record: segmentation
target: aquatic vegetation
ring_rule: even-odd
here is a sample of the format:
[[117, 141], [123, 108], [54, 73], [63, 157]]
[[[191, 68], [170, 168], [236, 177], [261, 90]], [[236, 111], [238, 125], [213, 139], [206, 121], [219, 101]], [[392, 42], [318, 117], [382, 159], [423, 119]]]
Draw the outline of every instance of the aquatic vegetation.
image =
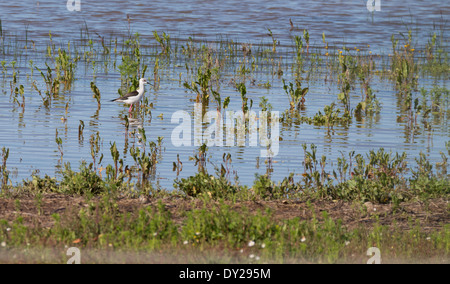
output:
[[37, 67], [35, 67], [40, 73], [46, 85], [47, 89], [44, 97], [41, 92], [37, 87], [35, 83], [34, 85], [35, 89], [37, 90], [43, 101], [44, 105], [48, 106], [51, 102], [52, 98], [59, 95], [60, 89], [60, 81], [56, 78], [53, 77], [52, 73], [53, 73], [51, 68], [49, 67], [47, 63], [45, 63], [47, 70], [46, 68], [47, 73], [46, 74]]
[[295, 122], [318, 126], [326, 126], [329, 132], [337, 124], [343, 125], [347, 125], [352, 122], [352, 117], [347, 113], [341, 114], [341, 109], [337, 108], [335, 102], [330, 105], [326, 105], [323, 110], [319, 110], [313, 117], [302, 116], [299, 112], [294, 112], [294, 114], [292, 110], [287, 110], [281, 114], [281, 122], [289, 125]]
[[428, 91], [422, 87], [421, 91], [422, 99], [421, 108], [420, 108], [423, 120], [421, 121], [426, 125], [431, 125], [428, 121], [428, 116], [432, 116], [436, 120], [441, 120], [448, 116], [449, 108], [450, 90], [445, 87], [441, 87], [434, 84], [433, 88]]
[[78, 137], [79, 143], [82, 143], [84, 139], [84, 134], [83, 136], [85, 126], [84, 121], [80, 120], [80, 123], [78, 129]]
[[440, 152], [441, 158], [442, 158], [442, 162], [436, 163], [436, 168], [441, 170], [440, 176], [444, 177], [447, 176], [448, 168], [448, 156], [450, 156], [450, 141], [449, 141], [445, 143], [446, 149], [448, 151], [444, 152]]
[[206, 171], [207, 155], [208, 148], [206, 143], [203, 143], [199, 148], [197, 152], [191, 157], [188, 159], [195, 162], [195, 166], [198, 166], [198, 172], [206, 174], [207, 170]]
[[375, 114], [379, 114], [381, 111], [381, 105], [371, 86], [371, 82], [374, 76], [375, 63], [372, 56], [366, 57], [360, 56], [362, 57], [357, 57], [356, 69], [355, 71], [360, 81], [362, 96], [361, 101], [356, 107], [355, 112], [355, 116], [360, 117], [364, 115], [369, 117]]
[[319, 159], [317, 152], [317, 146], [313, 144], [309, 146], [311, 150], [309, 152], [307, 145], [303, 143], [302, 147], [304, 151], [304, 160], [303, 167], [304, 165], [303, 181], [305, 184], [306, 188], [316, 188], [319, 194], [324, 191], [324, 187], [331, 184], [331, 179], [329, 178], [329, 174], [325, 172], [325, 169], [327, 157], [324, 155]]
[[64, 153], [63, 149], [62, 138], [60, 137], [59, 136], [58, 130], [56, 129], [55, 137], [55, 141], [57, 145], [59, 153], [60, 153], [60, 161], [62, 161]]
[[159, 36], [157, 31], [154, 31], [153, 34], [155, 38], [155, 39], [160, 45], [161, 49], [161, 53], [165, 55], [170, 55], [171, 51], [171, 46], [170, 35], [169, 35], [164, 32], [162, 34], [162, 38]]
[[[156, 166], [158, 162], [158, 154], [161, 150], [161, 146], [158, 146], [155, 142], [150, 142], [147, 144], [147, 139], [144, 128], [139, 129], [139, 143], [141, 147], [134, 146], [130, 148], [129, 152], [135, 162], [136, 171], [138, 175], [138, 180], [140, 187], [144, 189], [148, 182], [148, 178], [152, 175], [154, 175], [156, 170]], [[162, 141], [160, 138], [159, 145], [161, 145]], [[147, 150], [148, 145], [149, 149]]]
[[443, 27], [440, 32], [441, 34], [439, 39], [436, 32], [433, 33], [428, 40], [427, 44], [425, 46], [424, 51], [425, 60], [421, 62], [420, 71], [424, 74], [429, 74], [433, 76], [438, 77], [445, 76], [450, 66], [449, 62], [449, 58], [448, 51], [446, 47], [446, 41], [442, 38], [444, 31]]
[[7, 74], [7, 67], [6, 63], [7, 63], [6, 61], [2, 60], [0, 63], [2, 67], [2, 72], [3, 78], [5, 78]]
[[[108, 164], [109, 168], [107, 166], [107, 173], [112, 172], [112, 176], [114, 177], [114, 180], [117, 180], [119, 171], [122, 172], [123, 172], [123, 168], [122, 170], [123, 164], [123, 159], [121, 159], [119, 160], [120, 156], [120, 154], [118, 150], [117, 149], [116, 142], [115, 142], [111, 145], [110, 149], [111, 155], [113, 159], [114, 164], [114, 168], [109, 165]], [[118, 165], [119, 161], [120, 162], [121, 166], [121, 167], [119, 170]], [[109, 178], [112, 179], [112, 177]]]
[[309, 54], [310, 40], [310, 38], [309, 31], [305, 29], [303, 32], [303, 37], [305, 40], [307, 47], [307, 54]]
[[98, 34], [97, 35], [100, 39], [103, 49], [103, 53], [104, 55], [108, 55], [110, 54], [110, 50], [111, 48], [107, 46], [106, 47], [105, 38]]
[[72, 86], [73, 82], [75, 78], [75, 65], [77, 58], [73, 59], [71, 58], [70, 43], [69, 41], [68, 46], [68, 51], [58, 49], [58, 57], [55, 58], [55, 64], [56, 80], [64, 84], [64, 90], [70, 90]]
[[405, 39], [405, 43], [403, 46], [398, 44], [399, 40], [398, 41], [393, 34], [391, 40], [392, 41], [393, 53], [391, 60], [391, 77], [394, 81], [396, 85], [396, 89], [399, 91], [399, 95], [404, 98], [409, 96], [412, 91], [416, 89], [417, 85], [418, 77], [418, 66], [415, 61], [414, 50], [411, 46], [412, 42], [412, 31], [408, 30], [408, 39]]
[[296, 80], [295, 85], [291, 82], [287, 85], [284, 79], [282, 80], [283, 84], [283, 88], [288, 96], [291, 110], [295, 109], [299, 110], [304, 103], [306, 102], [305, 97], [309, 90], [308, 86], [307, 88], [302, 88], [302, 83], [298, 80]]
[[9, 172], [7, 169], [7, 168], [6, 164], [9, 157], [9, 149], [7, 149], [4, 147], [3, 146], [1, 156], [0, 173], [1, 188], [3, 191], [7, 187], [9, 179]]
[[301, 64], [302, 60], [303, 46], [303, 41], [301, 36], [296, 35], [294, 39], [295, 41], [295, 46], [296, 62], [299, 64]]
[[10, 82], [11, 96], [18, 93], [18, 92], [14, 90], [17, 90], [16, 86], [18, 81], [17, 78], [17, 76], [18, 74], [16, 69], [15, 66], [17, 62], [15, 61], [13, 61], [9, 64], [11, 64], [12, 70], [13, 75], [12, 73], [13, 80]]
[[93, 168], [95, 172], [97, 170], [97, 166], [101, 164], [102, 161], [104, 156], [103, 153], [99, 156], [98, 156], [100, 152], [102, 143], [99, 132], [98, 130], [96, 133], [91, 135], [89, 140], [90, 146], [90, 152], [93, 162], [89, 164], [89, 168]]
[[[175, 251], [177, 261], [184, 252], [230, 252], [224, 262], [236, 257], [245, 262], [297, 261], [301, 260], [333, 263], [350, 259], [369, 243], [396, 257], [402, 253], [410, 255], [428, 256], [431, 252], [447, 261], [449, 227], [435, 223], [418, 228], [412, 223], [422, 217], [428, 221], [445, 215], [449, 191], [448, 158], [450, 154], [450, 141], [442, 148], [450, 117], [449, 96], [446, 81], [449, 69], [447, 39], [434, 28], [429, 37], [416, 38], [411, 30], [393, 36], [391, 50], [378, 50], [365, 42], [349, 47], [334, 35], [310, 34], [308, 30], [298, 30], [291, 21], [291, 33], [281, 38], [270, 30], [260, 43], [219, 36], [214, 40], [184, 35], [176, 36], [160, 31], [147, 35], [134, 33], [128, 16], [128, 34], [103, 36], [88, 29], [87, 24], [80, 31], [80, 38], [66, 42], [51, 32], [44, 40], [36, 40], [26, 24], [24, 33], [6, 33], [0, 19], [0, 84], [8, 116], [16, 130], [13, 135], [35, 135], [36, 139], [50, 142], [50, 166], [56, 177], [47, 174], [48, 169], [36, 169], [29, 180], [16, 183], [30, 167], [25, 140], [20, 151], [3, 147], [0, 158], [1, 197], [25, 196], [31, 200], [26, 206], [18, 199], [4, 208], [15, 208], [18, 219], [0, 220], [0, 239], [2, 255], [29, 247], [78, 245], [82, 248], [148, 252]], [[280, 156], [262, 159], [249, 147], [235, 149], [211, 147], [206, 142], [193, 148], [174, 150], [166, 140], [171, 111], [176, 108], [192, 115], [192, 102], [202, 103], [201, 112], [231, 110], [253, 116], [253, 99], [262, 112], [281, 111]], [[155, 83], [151, 94], [143, 99], [140, 111], [128, 116], [121, 111], [101, 107], [102, 97], [113, 92], [107, 86], [121, 76], [119, 94], [136, 89], [140, 77], [151, 77]], [[46, 195], [78, 200], [71, 205], [46, 211]], [[376, 143], [390, 135], [396, 136], [387, 150]], [[56, 134], [34, 131], [34, 125], [43, 125], [51, 130], [56, 128]], [[427, 208], [419, 213], [409, 207], [414, 201]], [[433, 216], [435, 202], [441, 205], [440, 212]], [[53, 220], [42, 222], [38, 217], [48, 217], [52, 213]], [[96, 107], [98, 112], [91, 114], [84, 107]], [[407, 149], [408, 153], [388, 151], [392, 149]], [[409, 219], [400, 226], [391, 221]], [[301, 144], [311, 140], [318, 144]], [[240, 134], [232, 131], [234, 140]], [[331, 216], [333, 209], [341, 214]], [[284, 208], [284, 215], [275, 214]], [[266, 121], [259, 119], [259, 127]]]
[[194, 83], [194, 80], [190, 85], [187, 81], [183, 84], [185, 88], [195, 93], [196, 95], [196, 103], [200, 103], [200, 102], [204, 105], [208, 105], [209, 103], [210, 97], [212, 93], [211, 84], [211, 82], [212, 74], [210, 69], [206, 69], [206, 71], [203, 71], [201, 67], [197, 71], [197, 79]]
[[129, 91], [131, 87], [136, 87], [137, 82], [140, 78], [144, 78], [145, 76], [141, 77], [141, 73], [145, 73], [145, 71], [141, 72], [141, 70], [146, 70], [147, 68], [143, 62], [141, 54], [141, 41], [139, 33], [136, 33], [132, 36], [130, 35], [129, 39], [125, 40], [121, 54], [122, 54], [122, 58], [121, 63], [118, 67], [121, 77]]
[[[205, 195], [215, 199], [219, 198], [232, 199], [259, 199], [266, 200], [288, 198], [319, 198], [345, 200], [355, 200], [363, 203], [369, 201], [378, 204], [405, 202], [414, 198], [432, 198], [449, 194], [449, 182], [445, 168], [450, 152], [450, 143], [447, 144], [448, 153], [441, 153], [443, 162], [435, 165], [440, 169], [440, 174], [436, 174], [433, 170], [433, 166], [423, 153], [416, 160], [417, 170], [412, 167], [408, 167], [406, 153], [397, 153], [387, 152], [383, 149], [369, 151], [366, 157], [353, 151], [348, 154], [348, 158], [343, 156], [337, 160], [337, 170], [329, 171], [330, 162], [325, 155], [319, 156], [315, 145], [303, 145], [304, 155], [303, 167], [304, 171], [299, 181], [296, 181], [292, 173], [280, 183], [274, 183], [268, 175], [257, 175], [251, 188], [232, 183], [228, 180], [231, 157], [224, 154], [224, 166], [217, 170], [217, 177], [206, 173], [206, 153], [205, 146], [201, 149], [196, 163], [204, 163], [197, 174], [188, 178], [176, 179], [173, 187], [188, 196], [197, 197]], [[114, 188], [127, 188], [124, 179], [129, 173], [134, 172], [140, 175], [140, 182], [142, 189], [147, 189], [146, 180], [154, 172], [160, 147], [153, 143], [149, 143], [150, 149], [148, 153], [145, 147], [141, 149], [134, 147], [130, 149], [130, 154], [135, 158], [136, 169], [125, 167], [114, 142], [111, 146], [111, 155], [115, 164], [106, 167], [107, 178], [103, 180], [94, 168], [94, 162], [89, 165], [85, 162], [81, 163], [80, 172], [75, 172], [70, 169], [70, 164], [66, 163], [62, 174], [63, 178], [59, 185], [55, 179], [46, 176], [43, 180], [34, 174], [31, 184], [25, 181], [24, 185], [32, 185], [43, 190], [43, 185], [48, 185], [47, 191], [81, 194], [97, 194], [107, 191], [114, 183]], [[7, 179], [6, 162], [9, 152], [3, 148], [3, 156], [2, 177]], [[411, 169], [413, 175], [409, 177], [405, 174]], [[146, 139], [143, 135], [142, 142]]]
[[343, 122], [347, 121], [347, 119], [344, 119], [345, 115], [344, 113], [344, 116], [340, 116], [340, 109], [335, 109], [336, 105], [336, 104], [333, 103], [329, 106], [325, 106], [323, 111], [325, 112], [323, 113], [319, 110], [312, 119], [306, 119], [307, 123], [317, 125], [324, 125], [330, 128], [337, 123], [342, 121]]
[[396, 80], [396, 86], [402, 96], [404, 96], [414, 89], [417, 84], [417, 78], [416, 74], [417, 70], [414, 63], [411, 59], [404, 57], [401, 55], [399, 56], [401, 57], [394, 59], [398, 61], [392, 66], [396, 66], [394, 72], [393, 70], [393, 75]]
[[[25, 110], [25, 94], [24, 87], [23, 85], [19, 85], [21, 86], [15, 88], [13, 98], [15, 103], [17, 103], [18, 107], [22, 108], [22, 114]], [[22, 100], [20, 102], [17, 96], [20, 95]]]
[[355, 114], [356, 116], [360, 116], [364, 115], [369, 116], [375, 114], [379, 114], [381, 111], [381, 105], [375, 94], [370, 86], [366, 86], [364, 90], [365, 90], [365, 93], [364, 100], [358, 104], [355, 110]]
[[98, 104], [98, 109], [102, 108], [101, 107], [101, 96], [100, 92], [98, 88], [93, 81], [92, 83], [91, 81], [91, 89], [93, 92], [93, 96], [96, 100]]
[[350, 117], [352, 113], [351, 104], [351, 100], [350, 91], [352, 90], [353, 86], [354, 79], [356, 67], [356, 62], [351, 56], [347, 55], [339, 55], [339, 62], [341, 71], [338, 82], [341, 93], [337, 95], [339, 101], [343, 104], [344, 108], [345, 115], [350, 115]]
[[[390, 94], [397, 94], [398, 112], [394, 114], [392, 124], [404, 128], [405, 141], [416, 142], [418, 137], [423, 141], [428, 138], [429, 145], [433, 143], [433, 134], [445, 128], [449, 116], [448, 103], [448, 91], [442, 80], [443, 71], [447, 63], [446, 49], [436, 32], [427, 38], [423, 49], [411, 33], [392, 37], [392, 55], [372, 54], [369, 45], [337, 48], [336, 43], [322, 33], [322, 40], [305, 29], [301, 35], [292, 34], [291, 42], [280, 42], [269, 28], [268, 35], [261, 43], [241, 42], [219, 36], [215, 42], [192, 37], [176, 38], [162, 32], [154, 32], [152, 36], [142, 36], [129, 30], [127, 36], [96, 36], [86, 27], [80, 30], [81, 38], [62, 44], [50, 32], [47, 41], [37, 45], [26, 57], [12, 49], [26, 42], [31, 46], [27, 27], [24, 38], [1, 35], [9, 41], [6, 48], [5, 40], [0, 45], [4, 53], [7, 47], [10, 54], [1, 63], [3, 94], [8, 95], [14, 111], [23, 119], [26, 110], [36, 109], [36, 115], [44, 115], [47, 122], [51, 113], [61, 117], [67, 134], [71, 124], [66, 121], [74, 116], [72, 105], [80, 98], [77, 80], [84, 81], [89, 91], [89, 83], [99, 110], [101, 106], [101, 95], [95, 78], [99, 74], [120, 75], [122, 83], [119, 94], [137, 88], [137, 80], [149, 72], [155, 83], [155, 96], [145, 98], [136, 119], [122, 114], [118, 115], [118, 126], [123, 127], [124, 150], [118, 150], [121, 140], [104, 141], [110, 143], [112, 165], [104, 165], [99, 127], [99, 111], [94, 114], [88, 124], [80, 120], [78, 127], [78, 146], [83, 149], [85, 131], [89, 131], [90, 162], [87, 166], [102, 178], [106, 171], [105, 182], [125, 187], [151, 188], [154, 181], [159, 181], [155, 171], [158, 160], [162, 160], [162, 140], [150, 143], [140, 136], [140, 127], [154, 126], [152, 119], [153, 104], [162, 106], [161, 96], [167, 88], [174, 92], [183, 88], [195, 97], [187, 96], [186, 101], [202, 103], [204, 112], [214, 109], [219, 112], [228, 108], [237, 108], [245, 114], [251, 114], [255, 98], [261, 111], [285, 110], [281, 116], [284, 129], [279, 141], [288, 140], [308, 127], [321, 130], [327, 138], [326, 144], [332, 144], [341, 130], [348, 134], [360, 127], [370, 127], [386, 117], [380, 102], [391, 101]], [[267, 176], [258, 176], [255, 186], [264, 198], [276, 196], [292, 196], [293, 192], [316, 187], [325, 192], [331, 178], [336, 183], [331, 171], [341, 171], [328, 155], [324, 161], [312, 158], [314, 150], [309, 149], [303, 154], [308, 157], [302, 183], [278, 176], [285, 189], [270, 180], [277, 163], [284, 162], [273, 159], [266, 159]], [[192, 158], [200, 173], [206, 174], [210, 150], [204, 145], [195, 150]], [[332, 192], [336, 195], [352, 196], [355, 189], [353, 182], [345, 184], [352, 170], [350, 165], [345, 177], [338, 177], [342, 187]], [[43, 107], [29, 107], [36, 91], [41, 96]], [[218, 168], [221, 174], [230, 175], [231, 158]], [[62, 158], [63, 138], [57, 135], [55, 152]], [[179, 174], [182, 168], [181, 155], [169, 167]], [[370, 199], [383, 200], [382, 196], [364, 192]], [[39, 71], [44, 84], [32, 77], [35, 70]], [[358, 181], [357, 186], [369, 187], [371, 181]], [[446, 162], [443, 158], [438, 171], [443, 172]], [[168, 115], [165, 111], [156, 115], [162, 120]], [[325, 176], [323, 165], [331, 169], [325, 171], [331, 176]], [[44, 61], [39, 61], [40, 55], [46, 55]], [[431, 74], [433, 81], [424, 78]], [[247, 177], [247, 186], [252, 183]], [[65, 143], [63, 148], [72, 147]], [[355, 117], [358, 123], [352, 124]]]
[[260, 98], [259, 108], [260, 106], [261, 110], [261, 111], [266, 112], [272, 112], [273, 108], [272, 104], [270, 104], [268, 99], [264, 96]]
[[275, 53], [277, 52], [276, 47], [278, 44], [278, 40], [276, 39], [275, 38], [271, 30], [269, 28], [268, 30], [268, 36], [271, 37], [272, 41], [272, 52]]
[[236, 87], [239, 92], [241, 96], [242, 102], [242, 111], [244, 115], [246, 115], [252, 107], [253, 103], [253, 101], [254, 100], [250, 99], [250, 107], [249, 104], [249, 99], [247, 95], [247, 89], [244, 83], [240, 83], [236, 85]]
[[118, 66], [121, 75], [126, 81], [128, 84], [130, 81], [129, 77], [137, 79], [139, 73], [138, 70], [139, 66], [139, 62], [132, 58], [133, 57], [127, 56], [126, 55], [122, 57], [122, 64]]

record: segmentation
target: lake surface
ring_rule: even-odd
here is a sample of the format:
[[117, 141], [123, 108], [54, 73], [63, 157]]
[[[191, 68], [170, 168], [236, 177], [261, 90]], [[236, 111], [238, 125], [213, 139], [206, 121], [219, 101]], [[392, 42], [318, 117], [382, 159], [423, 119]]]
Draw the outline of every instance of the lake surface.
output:
[[[279, 63], [283, 72], [281, 76], [273, 74], [273, 62], [259, 62], [262, 67], [247, 80], [248, 98], [254, 101], [253, 108], [258, 114], [260, 98], [265, 96], [275, 111], [282, 113], [289, 107], [289, 101], [283, 89], [282, 79], [293, 82], [293, 36], [302, 35], [305, 28], [309, 31], [312, 52], [323, 51], [322, 33], [326, 35], [330, 53], [346, 47], [379, 56], [379, 69], [392, 50], [391, 35], [401, 38], [410, 28], [418, 50], [424, 47], [433, 31], [448, 44], [448, 25], [444, 25], [450, 13], [450, 1], [381, 1], [381, 11], [368, 12], [367, 1], [141, 1], [81, 1], [80, 11], [68, 11], [65, 1], [24, 1], [1, 1], [0, 6], [2, 29], [0, 61], [5, 61], [7, 66], [6, 75], [0, 75], [0, 147], [10, 148], [10, 156], [7, 162], [13, 184], [28, 178], [38, 169], [40, 175], [58, 176], [58, 167], [61, 163], [61, 156], [55, 141], [55, 132], [62, 138], [63, 154], [62, 163], [70, 162], [75, 169], [82, 160], [91, 161], [89, 137], [98, 132], [101, 138], [103, 166], [112, 163], [109, 148], [114, 141], [127, 165], [134, 163], [128, 152], [129, 146], [138, 144], [138, 134], [130, 135], [133, 130], [145, 129], [148, 141], [156, 141], [158, 137], [163, 137], [163, 152], [153, 182], [170, 190], [178, 174], [172, 170], [178, 154], [184, 166], [178, 177], [187, 177], [196, 173], [198, 168], [188, 159], [196, 154], [198, 147], [175, 147], [171, 135], [178, 124], [171, 123], [171, 116], [178, 111], [193, 112], [195, 96], [182, 85], [184, 81], [190, 82], [192, 78], [185, 66], [186, 59], [180, 58], [166, 62], [161, 61], [160, 82], [155, 88], [148, 88], [145, 95], [153, 106], [151, 117], [147, 115], [132, 121], [128, 132], [123, 118], [128, 112], [128, 107], [109, 101], [118, 97], [118, 91], [122, 86], [121, 75], [117, 67], [120, 63], [120, 55], [116, 64], [97, 56], [95, 66], [83, 59], [77, 63], [73, 87], [53, 99], [50, 107], [45, 107], [32, 82], [45, 89], [45, 84], [37, 70], [31, 75], [30, 60], [41, 70], [46, 70], [45, 63], [53, 62], [45, 57], [50, 32], [57, 47], [66, 48], [70, 40], [82, 55], [89, 47], [85, 36], [93, 40], [93, 48], [98, 52], [101, 48], [99, 35], [108, 40], [125, 37], [130, 31], [139, 33], [150, 80], [155, 62], [155, 51], [160, 49], [153, 36], [153, 31], [168, 33], [178, 48], [187, 45], [190, 37], [205, 44], [214, 52], [222, 40], [252, 44], [254, 50], [270, 49], [272, 38], [268, 36], [269, 28], [278, 42], [275, 66]], [[352, 122], [348, 127], [336, 126], [330, 131], [325, 127], [302, 124], [280, 124], [280, 153], [273, 159], [271, 177], [278, 181], [292, 173], [303, 174], [303, 143], [317, 145], [319, 154], [328, 156], [330, 170], [341, 155], [353, 150], [364, 154], [373, 149], [385, 148], [394, 152], [407, 152], [411, 162], [423, 151], [433, 163], [441, 161], [440, 152], [446, 151], [445, 144], [449, 140], [448, 97], [444, 100], [444, 119], [434, 120], [429, 131], [418, 131], [412, 135], [407, 129], [407, 122], [397, 119], [401, 114], [393, 84], [376, 76], [371, 84], [382, 106], [381, 113], [375, 118]], [[210, 160], [209, 169], [213, 173], [213, 165], [221, 166], [223, 153], [230, 153], [233, 160], [230, 167], [238, 176], [241, 184], [252, 185], [256, 173], [263, 174], [267, 172], [267, 164], [260, 154], [262, 147], [210, 147], [207, 155]], [[339, 91], [337, 84], [328, 80], [330, 73], [310, 69], [311, 78], [302, 83], [309, 88], [304, 114], [310, 117], [337, 99]], [[239, 64], [237, 60], [235, 68], [227, 67], [220, 78], [220, 91], [222, 98], [231, 96], [230, 110], [239, 111], [241, 106], [240, 95], [232, 84]], [[441, 76], [419, 76], [419, 87], [430, 91], [434, 86], [447, 87], [449, 72]], [[24, 85], [25, 107], [21, 107], [10, 90], [13, 70], [10, 62], [16, 62], [14, 68], [18, 73], [16, 86]], [[95, 82], [102, 95], [100, 111], [92, 94], [90, 82]], [[356, 107], [361, 92], [358, 88], [352, 91], [352, 108]], [[85, 124], [83, 139], [79, 137], [80, 120]], [[260, 87], [269, 82], [270, 88]], [[212, 102], [209, 109], [216, 109]]]

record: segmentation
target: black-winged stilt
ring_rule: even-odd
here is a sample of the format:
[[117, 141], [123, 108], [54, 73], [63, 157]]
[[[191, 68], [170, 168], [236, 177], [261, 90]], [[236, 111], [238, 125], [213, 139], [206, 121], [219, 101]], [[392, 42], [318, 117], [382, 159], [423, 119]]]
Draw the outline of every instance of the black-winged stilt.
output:
[[141, 78], [139, 81], [139, 88], [135, 91], [128, 93], [122, 97], [112, 100], [112, 102], [120, 102], [131, 105], [129, 111], [131, 113], [134, 104], [139, 103], [143, 96], [145, 90], [144, 87], [147, 84], [149, 84], [145, 78]]

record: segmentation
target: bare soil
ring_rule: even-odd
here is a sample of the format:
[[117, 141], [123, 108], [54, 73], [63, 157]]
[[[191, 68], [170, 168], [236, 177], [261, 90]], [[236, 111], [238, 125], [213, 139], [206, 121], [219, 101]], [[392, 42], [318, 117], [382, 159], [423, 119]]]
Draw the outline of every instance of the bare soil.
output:
[[[433, 231], [441, 228], [446, 224], [450, 224], [450, 207], [448, 198], [439, 198], [425, 201], [418, 201], [402, 203], [398, 206], [390, 204], [376, 204], [368, 203], [362, 204], [354, 202], [320, 200], [302, 201], [281, 200], [277, 201], [250, 201], [229, 203], [232, 209], [242, 211], [245, 207], [248, 212], [264, 212], [269, 208], [275, 220], [285, 220], [297, 217], [301, 220], [310, 220], [315, 217], [320, 220], [322, 216], [321, 212], [326, 211], [333, 220], [341, 219], [342, 225], [350, 229], [361, 226], [370, 227], [377, 222], [383, 225], [394, 226], [398, 229], [408, 230], [412, 225], [419, 225], [423, 231]], [[12, 198], [0, 198], [0, 218], [9, 221], [14, 221], [21, 215], [25, 225], [34, 226], [39, 225], [45, 228], [53, 227], [54, 221], [51, 215], [56, 213], [62, 215], [67, 212], [78, 212], [70, 209], [80, 209], [88, 206], [88, 202], [100, 202], [101, 196], [88, 201], [83, 197], [58, 194], [45, 194], [39, 200], [33, 196], [23, 196]], [[155, 207], [161, 201], [171, 213], [175, 222], [181, 224], [187, 211], [204, 208], [212, 209], [220, 203], [211, 202], [206, 204], [201, 200], [171, 196], [158, 199], [144, 199], [118, 198], [117, 203], [121, 213], [136, 212], [141, 208], [150, 206]]]

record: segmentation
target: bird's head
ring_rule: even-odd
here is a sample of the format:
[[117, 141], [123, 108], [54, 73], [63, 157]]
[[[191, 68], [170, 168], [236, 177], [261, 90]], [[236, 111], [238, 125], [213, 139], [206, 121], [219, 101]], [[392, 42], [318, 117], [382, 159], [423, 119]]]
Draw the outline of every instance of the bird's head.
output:
[[142, 78], [140, 80], [140, 84], [144, 84], [143, 85], [147, 84], [152, 85], [146, 80], [148, 79]]

